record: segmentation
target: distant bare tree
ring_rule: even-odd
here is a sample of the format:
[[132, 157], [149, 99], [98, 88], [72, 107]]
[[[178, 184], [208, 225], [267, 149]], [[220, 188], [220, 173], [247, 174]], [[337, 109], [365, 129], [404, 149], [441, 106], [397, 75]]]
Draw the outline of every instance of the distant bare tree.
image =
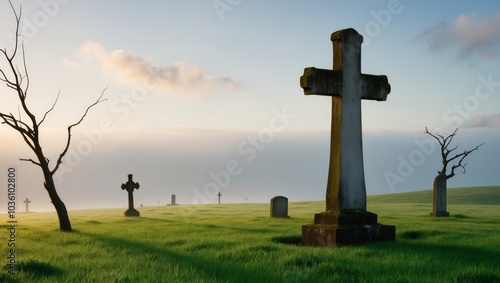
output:
[[[15, 45], [12, 53], [7, 52], [6, 48], [0, 50], [0, 60], [5, 61], [7, 67], [4, 69], [0, 68], [0, 81], [4, 82], [8, 88], [12, 89], [16, 94], [19, 100], [20, 106], [17, 117], [10, 113], [0, 113], [2, 124], [6, 124], [18, 132], [26, 143], [34, 153], [37, 158], [22, 158], [19, 160], [30, 162], [40, 167], [43, 173], [44, 179], [44, 186], [57, 212], [59, 221], [59, 229], [62, 231], [72, 231], [72, 226], [65, 205], [58, 195], [53, 178], [69, 148], [71, 140], [71, 130], [82, 122], [92, 107], [106, 100], [102, 98], [106, 89], [104, 89], [98, 99], [88, 107], [78, 121], [72, 124], [67, 127], [67, 136], [66, 145], [58, 157], [52, 169], [49, 165], [50, 161], [45, 155], [40, 140], [40, 127], [47, 117], [47, 116], [55, 107], [59, 97], [58, 94], [51, 108], [47, 110], [40, 120], [31, 112], [26, 101], [30, 84], [30, 79], [27, 68], [24, 45], [18, 41], [20, 36], [19, 30], [22, 11], [20, 8], [19, 15], [10, 1], [9, 2], [16, 20], [16, 28]], [[16, 64], [17, 60], [21, 61], [21, 68]], [[21, 59], [16, 58], [21, 51]]]
[[[466, 173], [465, 166], [468, 164], [463, 163], [464, 159], [474, 151], [478, 150], [484, 143], [481, 144], [470, 150], [465, 150], [462, 152], [451, 157], [450, 154], [458, 148], [459, 144], [452, 148], [449, 147], [459, 128], [456, 128], [453, 133], [446, 137], [442, 135], [438, 134], [433, 134], [425, 127], [425, 133], [428, 134], [438, 141], [441, 147], [442, 164], [443, 164], [441, 171], [438, 171], [438, 175], [440, 175], [448, 179], [455, 176], [455, 171], [457, 168], [461, 168], [464, 175]], [[447, 175], [447, 168], [451, 161], [457, 161], [451, 168], [451, 172]]]
[[[447, 180], [455, 175], [455, 170], [460, 168], [464, 175], [466, 173], [464, 159], [477, 149], [485, 143], [480, 144], [473, 148], [453, 155], [453, 152], [458, 149], [459, 143], [455, 146], [451, 146], [452, 140], [456, 135], [458, 128], [451, 134], [445, 137], [444, 135], [430, 133], [426, 126], [425, 133], [434, 138], [439, 143], [442, 157], [442, 169], [438, 173], [434, 181], [434, 201], [433, 212], [431, 212], [431, 216], [448, 216], [449, 214], [446, 210], [446, 198]], [[451, 165], [451, 171], [448, 175], [447, 171], [448, 165]]]

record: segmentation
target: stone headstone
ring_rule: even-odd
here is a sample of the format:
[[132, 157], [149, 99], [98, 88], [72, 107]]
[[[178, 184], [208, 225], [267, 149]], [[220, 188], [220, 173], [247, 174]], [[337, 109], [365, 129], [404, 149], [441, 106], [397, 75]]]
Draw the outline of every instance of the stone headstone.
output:
[[220, 199], [222, 195], [220, 191], [217, 195], [218, 197], [218, 204], [220, 204]]
[[139, 189], [140, 185], [137, 183], [133, 181], [133, 175], [129, 173], [127, 183], [121, 185], [122, 190], [126, 190], [128, 193], [128, 208], [124, 213], [125, 216], [133, 217], [137, 217], [141, 215], [140, 214], [139, 211], [135, 210], [134, 205], [133, 193], [134, 189]]
[[433, 190], [433, 210], [428, 215], [435, 217], [449, 216], [449, 212], [447, 212], [446, 203], [446, 197], [447, 185], [446, 176], [439, 175], [434, 179]]
[[288, 198], [287, 198], [283, 196], [274, 196], [270, 201], [270, 217], [279, 217], [288, 218]]
[[332, 122], [329, 172], [326, 191], [326, 211], [315, 215], [314, 224], [302, 226], [302, 245], [338, 246], [356, 244], [380, 240], [395, 240], [395, 227], [382, 225], [377, 223], [377, 215], [366, 211], [366, 193], [363, 160], [362, 142], [361, 103], [362, 99], [385, 101], [390, 91], [390, 86], [386, 76], [365, 75], [361, 73], [361, 46], [363, 38], [355, 29], [346, 29], [335, 32], [330, 36], [333, 46], [333, 70], [325, 70], [312, 67], [306, 69], [300, 79], [300, 84], [306, 95], [316, 94], [332, 97]]
[[177, 195], [173, 194], [171, 196], [171, 203], [169, 204], [166, 205], [168, 206], [177, 205], [176, 200], [176, 196]]

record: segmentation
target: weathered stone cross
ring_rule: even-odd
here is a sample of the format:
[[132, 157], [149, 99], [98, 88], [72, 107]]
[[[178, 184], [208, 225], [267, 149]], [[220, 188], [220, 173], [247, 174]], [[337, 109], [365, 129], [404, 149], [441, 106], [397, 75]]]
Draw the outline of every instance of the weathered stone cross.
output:
[[26, 212], [29, 212], [29, 206], [28, 208], [29, 204], [30, 203], [31, 203], [27, 197], [25, 201], [22, 202], [26, 204]]
[[127, 190], [128, 194], [128, 210], [125, 211], [124, 215], [127, 216], [140, 216], [140, 215], [139, 211], [135, 210], [134, 206], [133, 193], [134, 189], [139, 189], [140, 185], [132, 180], [133, 176], [132, 174], [129, 174], [127, 183], [121, 185], [121, 189], [123, 190]]
[[300, 84], [306, 95], [316, 94], [332, 97], [332, 121], [329, 172], [326, 193], [326, 212], [315, 214], [314, 224], [304, 225], [302, 229], [302, 244], [311, 245], [334, 246], [357, 244], [379, 240], [394, 240], [396, 227], [377, 224], [377, 215], [366, 211], [366, 192], [363, 161], [362, 136], [361, 99], [385, 101], [390, 91], [390, 87], [387, 77], [361, 74], [361, 45], [364, 38], [353, 29], [346, 29], [335, 32], [330, 36], [333, 44], [333, 70], [326, 70], [314, 68], [306, 68], [300, 79]]
[[217, 195], [218, 197], [218, 204], [220, 204], [220, 198], [222, 195], [220, 191]]
[[361, 99], [385, 101], [390, 89], [387, 77], [383, 76], [366, 75], [361, 73], [361, 44], [364, 38], [353, 29], [347, 29], [333, 33], [331, 37], [333, 44], [333, 70], [327, 70], [314, 68], [306, 68], [303, 75], [300, 79], [300, 83], [306, 95], [312, 94], [330, 96], [332, 97], [332, 113], [330, 163], [326, 197], [326, 210], [337, 212], [344, 210], [366, 210], [366, 194], [363, 161], [362, 136]]

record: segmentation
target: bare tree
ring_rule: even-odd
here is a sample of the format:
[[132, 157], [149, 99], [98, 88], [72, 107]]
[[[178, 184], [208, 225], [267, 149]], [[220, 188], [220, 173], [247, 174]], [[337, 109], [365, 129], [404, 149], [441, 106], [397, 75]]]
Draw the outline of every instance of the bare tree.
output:
[[[447, 180], [455, 175], [455, 170], [460, 168], [464, 175], [466, 172], [464, 160], [468, 156], [473, 152], [479, 149], [484, 143], [481, 144], [469, 150], [465, 150], [460, 153], [453, 153], [458, 149], [459, 143], [455, 146], [451, 146], [453, 139], [456, 135], [458, 128], [451, 134], [445, 137], [444, 135], [430, 133], [426, 126], [425, 133], [434, 138], [439, 143], [442, 157], [442, 169], [438, 173], [434, 181], [434, 192], [433, 211], [429, 214], [432, 216], [448, 216], [449, 214], [446, 210], [446, 198]], [[450, 164], [451, 166], [451, 172], [447, 174], [447, 169]]]
[[[43, 173], [44, 181], [44, 186], [57, 212], [59, 221], [59, 229], [62, 231], [72, 231], [72, 226], [65, 205], [58, 195], [53, 178], [69, 148], [71, 141], [71, 132], [73, 128], [81, 123], [87, 115], [90, 109], [96, 105], [106, 100], [102, 98], [106, 89], [104, 89], [97, 100], [87, 107], [80, 119], [67, 127], [67, 138], [66, 143], [62, 151], [57, 158], [54, 166], [50, 166], [50, 161], [44, 154], [40, 140], [41, 125], [56, 105], [60, 94], [58, 94], [51, 108], [46, 111], [40, 121], [30, 110], [26, 101], [30, 84], [30, 79], [27, 68], [24, 46], [19, 40], [20, 34], [19, 35], [20, 21], [22, 12], [21, 7], [18, 14], [10, 1], [9, 2], [16, 20], [16, 29], [15, 44], [12, 53], [7, 52], [6, 48], [0, 50], [0, 60], [5, 60], [6, 66], [5, 70], [0, 68], [0, 81], [4, 82], [8, 88], [12, 89], [16, 94], [20, 104], [19, 106], [17, 117], [10, 113], [0, 113], [2, 124], [6, 124], [18, 132], [22, 137], [25, 142], [34, 153], [37, 158], [22, 158], [19, 160], [30, 162], [40, 167]], [[21, 63], [21, 70], [17, 63], [18, 59]], [[16, 58], [21, 54], [21, 59]]]

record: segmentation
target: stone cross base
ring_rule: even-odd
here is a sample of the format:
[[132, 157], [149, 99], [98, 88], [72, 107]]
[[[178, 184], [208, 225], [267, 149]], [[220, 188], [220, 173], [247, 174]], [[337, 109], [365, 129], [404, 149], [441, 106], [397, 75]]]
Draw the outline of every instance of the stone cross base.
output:
[[129, 209], [124, 212], [125, 217], [126, 216], [131, 217], [138, 217], [140, 216], [140, 212], [134, 209]]
[[315, 215], [315, 224], [302, 225], [302, 238], [301, 245], [307, 245], [331, 247], [336, 247], [348, 245], [354, 245], [386, 240], [395, 241], [395, 226], [384, 225], [377, 223], [377, 215], [369, 212], [358, 212], [354, 211], [349, 213], [342, 213], [340, 214], [327, 211], [328, 212], [319, 213]]
[[449, 216], [449, 212], [445, 211], [438, 211], [434, 212], [434, 211], [429, 213], [429, 216], [434, 217], [447, 217]]

